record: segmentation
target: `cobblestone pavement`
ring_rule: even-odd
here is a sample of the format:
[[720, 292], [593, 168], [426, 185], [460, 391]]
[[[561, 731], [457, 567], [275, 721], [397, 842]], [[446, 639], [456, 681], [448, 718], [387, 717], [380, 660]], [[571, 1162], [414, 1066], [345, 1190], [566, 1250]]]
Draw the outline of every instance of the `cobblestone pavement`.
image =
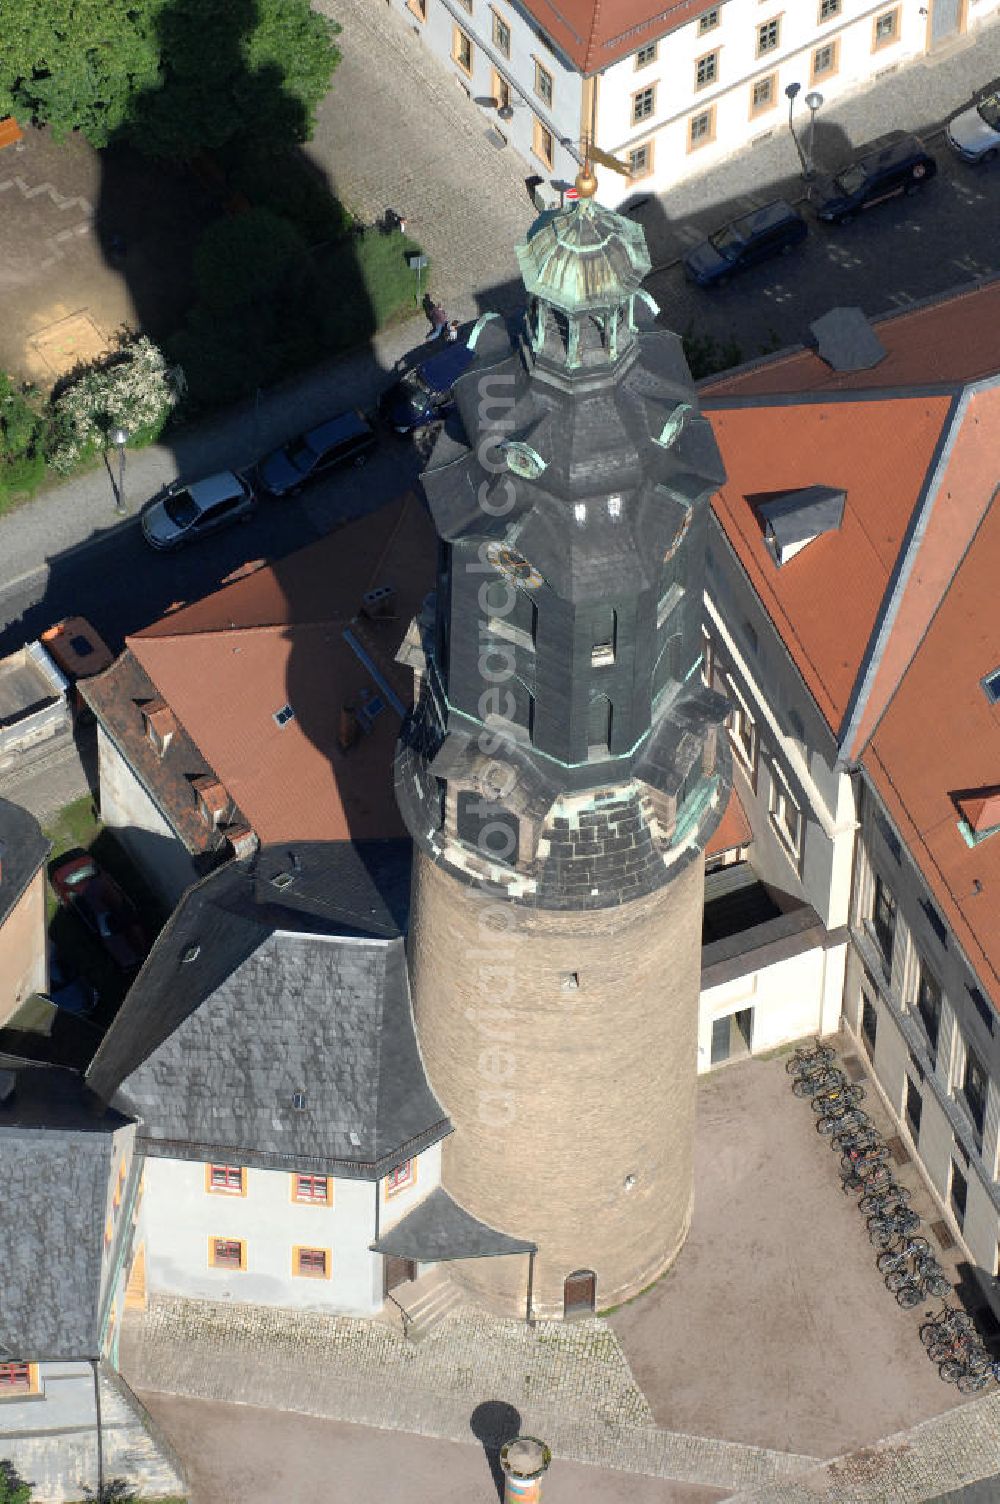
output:
[[246, 1403], [457, 1441], [468, 1440], [472, 1412], [489, 1400], [516, 1406], [524, 1429], [544, 1436], [559, 1456], [617, 1469], [732, 1490], [787, 1477], [809, 1465], [812, 1459], [657, 1428], [613, 1331], [600, 1319], [571, 1324], [541, 1323], [536, 1328], [470, 1311], [451, 1315], [417, 1346], [409, 1344], [384, 1323], [242, 1305], [159, 1299], [144, 1314], [128, 1317], [122, 1338], [122, 1371], [135, 1389]]
[[[338, 20], [344, 28], [339, 42], [343, 55], [331, 91], [318, 112], [317, 129], [308, 151], [330, 175], [336, 192], [355, 212], [372, 221], [390, 207], [406, 217], [408, 231], [426, 248], [432, 260], [432, 289], [450, 311], [463, 318], [478, 310], [519, 304], [523, 296], [512, 249], [536, 216], [524, 182], [531, 169], [513, 152], [496, 150], [485, 139], [488, 122], [395, 14], [377, 0], [315, 0], [315, 7]], [[360, 120], [370, 121], [371, 128], [359, 132]]]
[[[737, 1493], [730, 1504], [914, 1504], [939, 1498], [942, 1491], [993, 1476], [1000, 1467], [1000, 1394], [994, 1393], [850, 1455], [832, 1460], [793, 1479], [785, 1479]], [[982, 1494], [983, 1499], [1000, 1499], [1000, 1478], [994, 1478], [994, 1491]]]

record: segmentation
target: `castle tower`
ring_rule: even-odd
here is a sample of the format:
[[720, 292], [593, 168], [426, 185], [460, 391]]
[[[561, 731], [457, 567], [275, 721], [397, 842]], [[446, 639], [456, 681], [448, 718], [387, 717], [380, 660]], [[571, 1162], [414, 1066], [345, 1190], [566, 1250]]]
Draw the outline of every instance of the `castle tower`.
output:
[[[651, 327], [655, 304], [640, 288], [650, 263], [640, 227], [583, 197], [577, 206], [542, 215], [516, 252], [529, 299], [522, 333], [512, 342], [498, 321], [481, 320], [474, 334], [477, 360], [456, 386], [457, 410], [438, 440], [422, 481], [441, 542], [436, 595], [403, 648], [416, 670], [418, 694], [397, 753], [397, 796], [416, 846], [409, 955], [418, 1035], [428, 1075], [456, 1128], [444, 1148], [443, 1182], [451, 1197], [483, 1223], [538, 1245], [531, 1303], [536, 1316], [562, 1316], [565, 1301], [605, 1307], [633, 1295], [670, 1266], [690, 1223], [704, 847], [726, 804], [730, 769], [719, 727], [726, 703], [701, 683], [701, 622], [707, 499], [725, 477], [713, 436], [700, 411], [678, 336]], [[525, 1261], [510, 1257], [463, 1259], [451, 1273], [475, 1297], [501, 1313], [525, 1313]]]

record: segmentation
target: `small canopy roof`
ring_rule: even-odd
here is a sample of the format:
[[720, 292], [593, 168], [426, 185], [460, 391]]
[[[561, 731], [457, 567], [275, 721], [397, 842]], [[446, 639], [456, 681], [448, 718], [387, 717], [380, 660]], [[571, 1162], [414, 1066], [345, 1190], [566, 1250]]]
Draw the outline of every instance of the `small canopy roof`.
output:
[[411, 1212], [370, 1246], [373, 1251], [423, 1262], [431, 1262], [535, 1252], [537, 1245], [531, 1241], [515, 1238], [485, 1224], [457, 1204], [443, 1188], [438, 1187]]

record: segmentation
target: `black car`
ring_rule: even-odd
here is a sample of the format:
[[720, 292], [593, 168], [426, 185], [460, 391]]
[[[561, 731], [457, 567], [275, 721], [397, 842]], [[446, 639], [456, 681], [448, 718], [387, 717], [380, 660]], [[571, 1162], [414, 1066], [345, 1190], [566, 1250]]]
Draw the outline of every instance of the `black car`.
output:
[[815, 183], [812, 196], [814, 209], [820, 220], [846, 224], [860, 212], [899, 195], [917, 193], [937, 172], [937, 163], [916, 136], [897, 133], [877, 148], [858, 157], [834, 175], [820, 177]]
[[446, 345], [414, 370], [410, 370], [380, 398], [380, 412], [396, 433], [403, 435], [413, 432], [445, 417], [454, 405], [453, 385], [472, 363], [475, 354], [463, 342]]
[[803, 241], [808, 233], [806, 223], [791, 204], [779, 199], [736, 219], [710, 235], [707, 240], [693, 248], [684, 258], [685, 273], [690, 280], [701, 286], [722, 285], [735, 273], [749, 268], [776, 255], [786, 252]]
[[255, 470], [255, 479], [260, 490], [278, 498], [296, 494], [306, 484], [321, 477], [340, 465], [349, 462], [361, 465], [377, 441], [373, 427], [362, 412], [355, 410], [340, 414], [292, 440], [260, 461]]

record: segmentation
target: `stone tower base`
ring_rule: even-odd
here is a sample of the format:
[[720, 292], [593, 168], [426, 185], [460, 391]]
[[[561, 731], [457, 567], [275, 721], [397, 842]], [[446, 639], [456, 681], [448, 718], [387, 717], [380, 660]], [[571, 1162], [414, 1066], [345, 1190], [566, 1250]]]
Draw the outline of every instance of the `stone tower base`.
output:
[[[631, 903], [593, 911], [538, 909], [485, 894], [435, 865], [418, 849], [415, 859], [410, 958], [417, 1031], [428, 1076], [456, 1127], [444, 1146], [443, 1185], [460, 1204], [488, 1225], [537, 1243], [532, 1306], [535, 1316], [562, 1316], [566, 1277], [586, 1270], [594, 1274], [598, 1310], [631, 1297], [666, 1270], [681, 1248], [690, 1222], [704, 864], [698, 851], [658, 892]], [[449, 1272], [472, 1296], [500, 1314], [525, 1315], [527, 1256], [456, 1261]]]

